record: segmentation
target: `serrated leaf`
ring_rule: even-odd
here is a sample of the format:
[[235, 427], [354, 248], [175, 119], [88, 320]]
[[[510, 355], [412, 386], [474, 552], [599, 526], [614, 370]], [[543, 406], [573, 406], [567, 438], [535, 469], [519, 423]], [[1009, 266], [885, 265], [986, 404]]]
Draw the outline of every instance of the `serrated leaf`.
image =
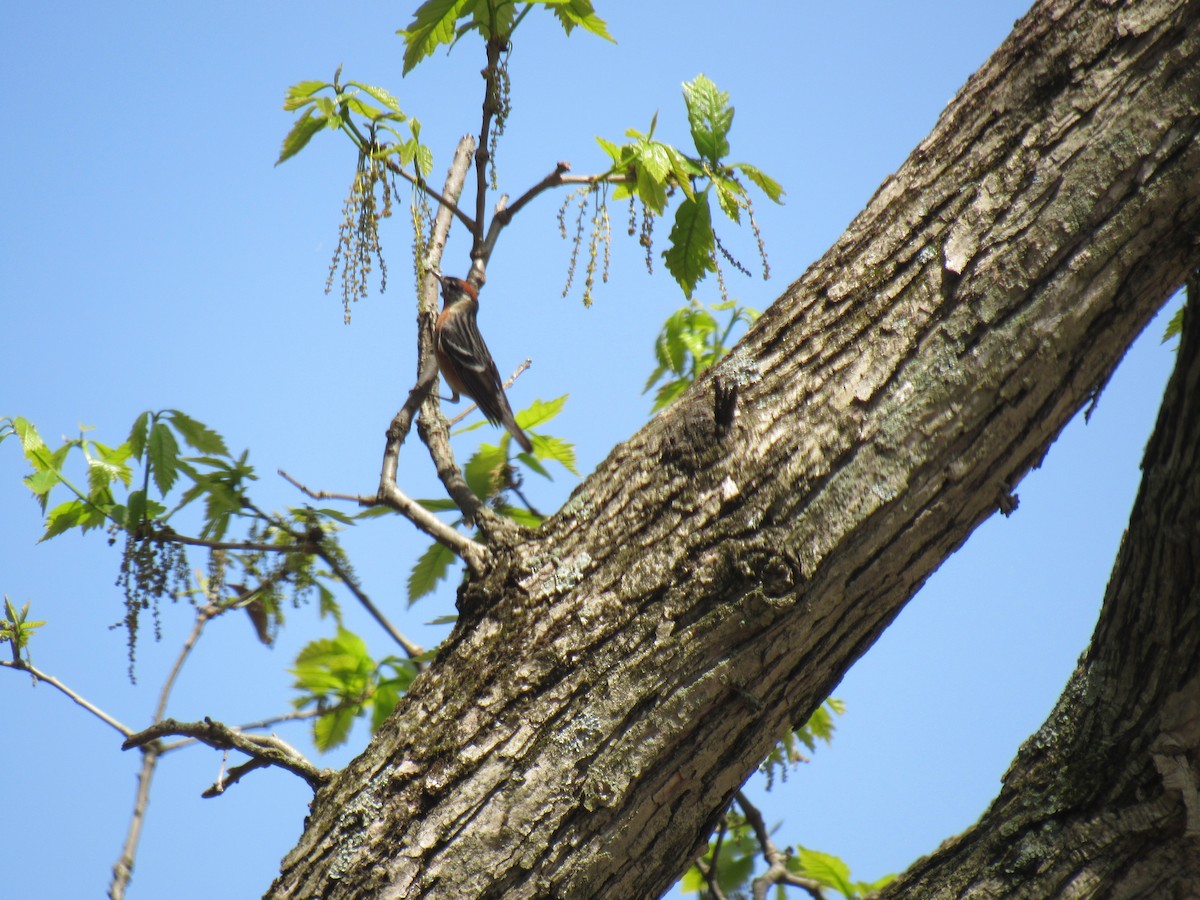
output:
[[515, 414], [516, 421], [523, 428], [531, 428], [545, 423], [556, 417], [562, 410], [570, 394], [564, 394], [557, 398], [547, 401], [537, 399], [524, 409]]
[[346, 108], [361, 115], [374, 122], [392, 114], [386, 112], [381, 108], [367, 103], [358, 97], [353, 95], [349, 95], [344, 98]]
[[22, 417], [17, 417], [12, 420], [12, 426], [21, 443], [25, 458], [36, 471], [59, 468], [54, 456], [41, 438], [33, 424]]
[[712, 81], [702, 74], [690, 83], [684, 83], [683, 89], [693, 141], [700, 156], [715, 164], [729, 153], [728, 135], [735, 111], [730, 105], [728, 93], [718, 90]]
[[1180, 306], [1172, 316], [1165, 328], [1161, 343], [1165, 343], [1172, 338], [1180, 336], [1183, 328], [1185, 304]]
[[410, 573], [407, 581], [408, 601], [409, 605], [430, 594], [436, 589], [437, 585], [446, 575], [456, 558], [453, 552], [442, 544], [435, 541], [421, 554]]
[[405, 41], [404, 61], [402, 74], [406, 75], [422, 60], [433, 53], [441, 44], [452, 44], [456, 37], [456, 24], [463, 12], [474, 5], [475, 0], [426, 0], [416, 11], [412, 22], [406, 28], [396, 31]]
[[568, 0], [564, 3], [552, 3], [554, 13], [559, 19], [564, 29], [565, 33], [569, 36], [574, 27], [578, 26], [598, 36], [611, 42], [616, 43], [609, 33], [605, 22], [596, 15], [590, 0]]
[[280, 154], [274, 165], [278, 165], [300, 152], [317, 132], [328, 125], [330, 120], [327, 115], [317, 114], [310, 106], [296, 121], [284, 139]]
[[528, 528], [536, 528], [544, 521], [544, 517], [532, 512], [524, 507], [517, 507], [508, 505], [504, 505], [498, 510], [502, 515], [514, 521], [518, 524]]
[[637, 161], [638, 165], [646, 170], [647, 174], [656, 181], [665, 183], [668, 175], [672, 169], [670, 156], [664, 146], [658, 142], [648, 141], [641, 146]]
[[746, 163], [736, 163], [733, 167], [740, 171], [756, 185], [768, 198], [777, 203], [781, 203], [785, 192], [781, 185], [754, 166]]
[[307, 80], [296, 83], [287, 89], [283, 109], [287, 111], [292, 111], [309, 102], [312, 95], [323, 88], [331, 86], [326, 82], [315, 80]]
[[313, 738], [315, 746], [322, 752], [326, 752], [342, 744], [347, 740], [354, 721], [361, 707], [354, 706], [342, 708], [318, 717], [314, 722], [313, 729]]
[[622, 164], [624, 157], [624, 153], [623, 148], [602, 137], [597, 136], [595, 139], [602, 149], [610, 158], [613, 162], [615, 167]]
[[537, 457], [542, 460], [550, 460], [558, 462], [574, 475], [579, 474], [576, 468], [576, 457], [574, 444], [559, 438], [536, 435], [531, 438]]
[[142, 460], [147, 437], [149, 421], [151, 414], [148, 410], [142, 412], [135, 420], [126, 442], [130, 445], [133, 456], [139, 460]]
[[727, 217], [734, 222], [740, 224], [741, 220], [740, 215], [742, 199], [739, 187], [734, 181], [720, 178], [714, 178], [712, 183], [716, 186], [719, 205]]
[[147, 463], [151, 468], [151, 473], [156, 486], [162, 496], [167, 496], [178, 476], [178, 464], [179, 448], [174, 436], [166, 424], [160, 420], [151, 427], [147, 449]]
[[143, 520], [146, 516], [147, 508], [147, 498], [144, 490], [139, 489], [132, 491], [128, 495], [123, 522], [125, 528], [132, 532]]
[[464, 477], [473, 492], [478, 496], [485, 499], [494, 495], [497, 490], [496, 476], [500, 469], [508, 463], [507, 456], [500, 447], [482, 443], [463, 468]]
[[668, 406], [691, 385], [690, 379], [676, 379], [661, 386], [656, 393], [655, 401], [651, 411], [655, 412]]
[[669, 247], [663, 254], [668, 269], [683, 289], [686, 297], [691, 297], [697, 283], [710, 271], [714, 270], [713, 254], [715, 243], [707, 194], [698, 194], [695, 200], [684, 200], [678, 208], [669, 238]]
[[356, 87], [362, 90], [379, 102], [383, 104], [395, 113], [399, 114], [403, 121], [403, 114], [400, 109], [399, 103], [397, 98], [384, 88], [355, 81], [351, 81], [347, 84]]
[[418, 170], [423, 177], [427, 177], [432, 173], [433, 167], [433, 157], [431, 149], [424, 145], [419, 145], [417, 149], [414, 161]]
[[661, 214], [665, 209], [667, 199], [666, 182], [655, 179], [650, 171], [642, 165], [635, 166], [636, 179], [635, 184], [637, 193], [642, 202], [656, 214]]
[[26, 485], [38, 498], [42, 503], [44, 512], [45, 499], [50, 490], [60, 482], [59, 472], [54, 469], [43, 469], [25, 477], [23, 481]]
[[320, 515], [344, 525], [352, 525], [356, 524], [356, 520], [354, 516], [349, 515], [339, 510], [328, 508], [320, 508], [312, 511]]
[[691, 180], [692, 175], [700, 174], [701, 170], [687, 159], [680, 151], [670, 145], [662, 144], [668, 155], [672, 174], [675, 181], [680, 187], [688, 199], [694, 199], [694, 191]]
[[57, 506], [48, 514], [44, 533], [38, 542], [47, 540], [83, 524], [88, 517], [91, 508], [84, 501], [73, 499]]
[[789, 869], [793, 868], [792, 864], [793, 860], [798, 867], [798, 873], [806, 876], [838, 891], [848, 897], [855, 896], [856, 892], [851, 882], [849, 866], [837, 856], [797, 846], [797, 854], [789, 860]]

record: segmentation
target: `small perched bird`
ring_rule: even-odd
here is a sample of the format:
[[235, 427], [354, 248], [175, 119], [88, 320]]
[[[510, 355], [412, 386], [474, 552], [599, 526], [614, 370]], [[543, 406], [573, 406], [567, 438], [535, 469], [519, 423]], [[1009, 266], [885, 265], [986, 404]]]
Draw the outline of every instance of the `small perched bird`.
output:
[[440, 370], [452, 393], [452, 402], [457, 402], [461, 392], [473, 400], [490, 423], [503, 425], [526, 453], [533, 451], [530, 440], [517, 424], [504, 392], [502, 382], [495, 363], [479, 331], [477, 322], [478, 296], [475, 286], [465, 280], [452, 276], [444, 276], [435, 271], [434, 275], [441, 284], [444, 305], [434, 328], [434, 348]]

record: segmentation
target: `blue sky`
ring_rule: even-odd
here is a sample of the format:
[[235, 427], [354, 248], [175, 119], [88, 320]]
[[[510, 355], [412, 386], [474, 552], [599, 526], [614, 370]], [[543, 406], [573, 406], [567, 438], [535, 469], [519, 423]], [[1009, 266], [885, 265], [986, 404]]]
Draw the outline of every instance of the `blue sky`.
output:
[[[323, 133], [296, 159], [271, 167], [292, 117], [279, 109], [287, 84], [333, 74], [387, 86], [421, 122], [440, 177], [457, 136], [478, 130], [480, 44], [471, 38], [401, 79], [401, 40], [412, 6], [375, 3], [74, 4], [14, 6], [0, 38], [9, 125], [0, 141], [3, 172], [0, 414], [28, 416], [49, 440], [95, 425], [97, 439], [118, 444], [141, 409], [179, 408], [216, 428], [259, 467], [256, 499], [274, 508], [304, 500], [273, 472], [282, 467], [313, 487], [359, 494], [374, 489], [385, 427], [413, 382], [414, 310], [403, 214], [382, 234], [391, 272], [389, 290], [356, 305], [350, 326], [323, 287], [354, 162], [347, 142]], [[1078, 417], [1019, 489], [1021, 507], [1011, 519], [992, 518], [937, 573], [835, 693], [849, 705], [834, 742], [762, 800], [779, 839], [842, 855], [863, 880], [898, 870], [978, 818], [1021, 741], [1042, 723], [1087, 641], [1136, 487], [1140, 459], [1173, 358], [1159, 318], [1129, 353], [1086, 427]], [[683, 145], [688, 131], [679, 86], [702, 71], [733, 96], [733, 158], [753, 162], [785, 185], [786, 205], [757, 204], [774, 278], [731, 279], [740, 303], [763, 309], [833, 241], [1025, 11], [1023, 2], [922, 3], [759, 3], [734, 16], [719, 3], [597, 4], [618, 44], [579, 33], [565, 40], [544, 14], [529, 17], [511, 55], [514, 111], [500, 149], [501, 189], [514, 197], [564, 159], [580, 174], [605, 168], [594, 135], [615, 139], [658, 116], [658, 136]], [[540, 197], [500, 239], [479, 320], [501, 370], [534, 360], [512, 393], [514, 405], [571, 394], [554, 432], [574, 442], [584, 474], [647, 419], [653, 335], [682, 298], [660, 262], [648, 276], [634, 242], [618, 240], [611, 277], [589, 310], [561, 295], [569, 251], [554, 222], [560, 197]], [[120, 752], [116, 735], [46, 686], [0, 671], [0, 757], [10, 814], [0, 817], [6, 890], [23, 897], [97, 896], [105, 888], [128, 822], [138, 758]], [[32, 648], [34, 661], [134, 728], [148, 723], [161, 681], [192, 621], [186, 605], [164, 608], [162, 644], [140, 644], [137, 687], [127, 682], [123, 632], [106, 627], [121, 618], [116, 552], [98, 535], [37, 544], [41, 517], [23, 485], [18, 447], [7, 441], [0, 451], [0, 590], [49, 621]], [[278, 770], [254, 775], [216, 801], [198, 798], [216, 776], [219, 754], [196, 748], [166, 759], [156, 781], [130, 898], [259, 896], [300, 832], [308, 790]], [[243, 619], [215, 622], [185, 671], [170, 711], [176, 718], [245, 721], [286, 710], [291, 695], [286, 670], [298, 647], [332, 627], [302, 607], [273, 651], [260, 647]], [[345, 539], [367, 591], [416, 640], [432, 645], [449, 630], [422, 624], [454, 610], [451, 587], [405, 611], [404, 579], [426, 541], [398, 519], [356, 527]], [[401, 460], [401, 483], [415, 496], [438, 495], [432, 468], [411, 445]], [[558, 468], [553, 483], [530, 478], [531, 500], [553, 510], [577, 481]], [[347, 600], [346, 611], [377, 654], [392, 651]], [[349, 747], [319, 761], [341, 767], [367, 737], [360, 726]], [[452, 242], [442, 267], [467, 269], [462, 237]], [[725, 229], [733, 250], [752, 262], [753, 238]], [[280, 734], [310, 752], [302, 725]], [[456, 439], [464, 458], [485, 430]], [[624, 207], [615, 206], [614, 230], [623, 239]]]

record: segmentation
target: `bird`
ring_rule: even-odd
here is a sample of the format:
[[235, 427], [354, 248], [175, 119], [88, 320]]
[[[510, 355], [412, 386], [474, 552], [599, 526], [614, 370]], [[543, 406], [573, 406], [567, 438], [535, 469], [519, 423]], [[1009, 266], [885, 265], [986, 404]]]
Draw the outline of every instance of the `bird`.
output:
[[468, 281], [433, 271], [442, 288], [443, 308], [434, 326], [434, 349], [440, 371], [452, 393], [451, 402], [457, 402], [461, 393], [472, 399], [489, 422], [503, 425], [525, 452], [532, 452], [532, 443], [516, 422], [505, 393], [497, 367], [480, 333], [477, 322], [478, 304], [478, 289]]

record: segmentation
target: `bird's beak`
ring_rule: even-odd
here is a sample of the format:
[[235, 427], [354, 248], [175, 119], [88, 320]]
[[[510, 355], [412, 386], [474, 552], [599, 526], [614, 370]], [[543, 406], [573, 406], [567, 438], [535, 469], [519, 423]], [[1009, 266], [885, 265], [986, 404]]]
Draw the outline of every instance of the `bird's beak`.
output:
[[443, 284], [443, 275], [440, 269], [434, 268], [429, 270], [429, 274], [430, 274], [437, 280], [439, 284]]

